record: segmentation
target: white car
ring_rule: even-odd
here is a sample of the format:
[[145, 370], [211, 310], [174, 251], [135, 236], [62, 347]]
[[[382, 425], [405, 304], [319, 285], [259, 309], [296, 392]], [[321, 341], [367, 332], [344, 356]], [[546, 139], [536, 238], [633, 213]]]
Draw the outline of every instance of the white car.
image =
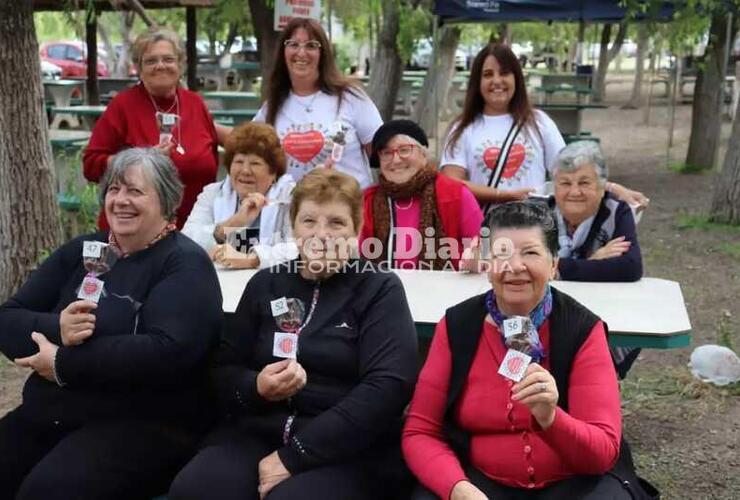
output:
[[60, 67], [54, 64], [47, 61], [41, 60], [41, 71], [42, 79], [61, 79], [62, 70]]
[[[433, 53], [432, 39], [421, 39], [417, 44], [416, 48], [413, 53], [409, 62], [409, 69], [426, 69], [430, 67]], [[457, 49], [455, 55], [455, 69], [462, 70], [468, 69], [467, 57], [464, 51]]]

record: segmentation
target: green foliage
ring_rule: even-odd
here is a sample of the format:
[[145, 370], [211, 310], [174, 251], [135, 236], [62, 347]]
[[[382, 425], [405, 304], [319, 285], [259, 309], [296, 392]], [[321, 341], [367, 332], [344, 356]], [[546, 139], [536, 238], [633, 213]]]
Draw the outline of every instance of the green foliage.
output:
[[707, 214], [683, 213], [678, 216], [676, 222], [677, 229], [681, 230], [696, 229], [706, 231], [718, 231], [727, 234], [736, 235], [740, 236], [740, 226], [728, 224], [712, 222]]
[[717, 342], [718, 344], [734, 350], [733, 343], [733, 333], [735, 329], [732, 323], [732, 316], [729, 310], [723, 310], [717, 324]]
[[75, 30], [75, 25], [63, 14], [56, 12], [35, 12], [34, 18], [37, 36], [39, 43], [77, 38], [77, 34]]
[[683, 162], [677, 161], [673, 161], [668, 164], [668, 169], [674, 172], [681, 174], [702, 174], [708, 170], [701, 166], [694, 165]]
[[396, 44], [402, 61], [409, 60], [419, 40], [430, 36], [432, 32], [432, 27], [433, 17], [430, 11], [420, 8], [414, 9], [405, 3], [402, 3], [400, 9], [399, 32]]

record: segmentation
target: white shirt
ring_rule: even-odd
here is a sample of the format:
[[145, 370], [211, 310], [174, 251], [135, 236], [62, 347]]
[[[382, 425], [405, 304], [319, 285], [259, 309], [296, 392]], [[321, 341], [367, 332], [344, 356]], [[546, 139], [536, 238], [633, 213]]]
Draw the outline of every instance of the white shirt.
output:
[[[357, 90], [344, 91], [341, 105], [338, 110], [338, 97], [320, 91], [308, 96], [299, 96], [291, 92], [276, 116], [275, 128], [281, 140], [288, 162], [287, 172], [297, 181], [319, 164], [324, 163], [331, 157], [335, 143], [345, 142], [340, 160], [333, 162], [336, 169], [357, 179], [363, 189], [372, 184], [372, 177], [367, 157], [362, 146], [371, 142], [374, 134], [383, 122], [377, 108], [367, 95]], [[265, 101], [253, 121], [265, 122], [267, 114], [267, 104]]]
[[[538, 188], [546, 182], [547, 171], [552, 173], [555, 157], [565, 145], [562, 135], [553, 121], [543, 111], [535, 110], [535, 117], [541, 136], [531, 127], [522, 128], [512, 146], [498, 188], [508, 190], [530, 187]], [[510, 114], [493, 116], [481, 115], [463, 131], [454, 148], [448, 148], [450, 137], [447, 137], [439, 165], [453, 165], [463, 167], [467, 172], [470, 182], [487, 186], [493, 168], [495, 167], [500, 149], [513, 122], [513, 118]]]
[[[289, 205], [285, 202], [290, 198], [296, 182], [287, 174], [283, 174], [266, 194], [267, 200], [278, 200], [282, 202], [267, 205], [261, 210], [259, 220], [259, 244], [253, 246], [252, 249], [260, 259], [260, 268], [266, 268], [281, 262], [294, 259], [298, 256], [298, 248], [293, 240], [289, 215]], [[181, 232], [192, 239], [207, 251], [217, 244], [213, 236], [216, 225], [231, 217], [236, 212], [238, 196], [231, 184], [228, 175], [224, 180], [206, 185], [200, 194]]]

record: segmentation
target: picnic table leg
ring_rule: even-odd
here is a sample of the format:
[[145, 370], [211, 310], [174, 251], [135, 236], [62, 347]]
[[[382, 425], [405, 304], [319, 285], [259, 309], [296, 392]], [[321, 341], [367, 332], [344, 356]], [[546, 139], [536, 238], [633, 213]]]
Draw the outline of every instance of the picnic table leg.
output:
[[[78, 87], [68, 87], [54, 86], [49, 88], [49, 91], [54, 101], [54, 107], [69, 107], [71, 103], [71, 98], [73, 91]], [[61, 122], [65, 119], [71, 128], [78, 128], [81, 124], [75, 115], [69, 114], [60, 114], [56, 113], [52, 122], [49, 128], [60, 128]]]

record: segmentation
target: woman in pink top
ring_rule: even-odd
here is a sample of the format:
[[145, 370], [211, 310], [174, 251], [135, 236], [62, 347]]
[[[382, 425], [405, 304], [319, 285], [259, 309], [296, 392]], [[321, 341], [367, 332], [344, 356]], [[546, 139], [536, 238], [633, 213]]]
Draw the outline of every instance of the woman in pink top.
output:
[[364, 220], [360, 238], [360, 252], [364, 258], [398, 268], [411, 269], [457, 270], [464, 249], [471, 246], [473, 239], [477, 237], [482, 223], [482, 213], [473, 195], [462, 182], [440, 175], [427, 158], [428, 140], [423, 130], [411, 120], [393, 120], [380, 127], [373, 138], [371, 165], [381, 169], [379, 184], [368, 188], [364, 194]]

